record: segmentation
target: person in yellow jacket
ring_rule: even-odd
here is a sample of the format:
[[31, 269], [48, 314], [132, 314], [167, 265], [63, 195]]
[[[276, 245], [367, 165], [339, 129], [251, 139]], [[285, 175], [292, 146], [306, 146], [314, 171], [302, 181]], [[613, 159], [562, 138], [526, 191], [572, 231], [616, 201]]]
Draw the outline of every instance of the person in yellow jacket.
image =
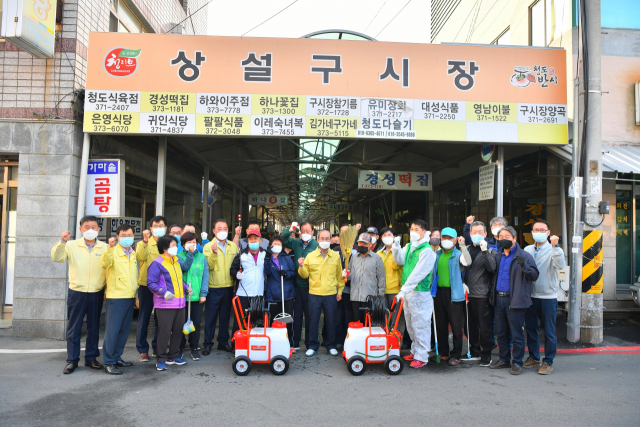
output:
[[86, 314], [87, 332], [85, 354], [85, 366], [95, 369], [102, 369], [102, 365], [96, 360], [100, 355], [98, 346], [99, 336], [99, 324], [104, 296], [105, 272], [100, 263], [100, 258], [107, 247], [106, 243], [96, 240], [100, 229], [96, 216], [84, 216], [78, 224], [83, 237], [70, 241], [71, 231], [62, 232], [61, 239], [51, 250], [52, 261], [61, 263], [68, 259], [69, 277], [69, 286], [67, 302], [68, 317], [67, 332], [67, 364], [63, 370], [63, 374], [72, 374], [77, 367], [80, 357], [80, 344], [83, 320]]
[[403, 271], [403, 267], [396, 264], [394, 260], [391, 248], [395, 237], [398, 235], [393, 227], [384, 227], [380, 232], [381, 234], [382, 248], [376, 253], [382, 258], [386, 276], [385, 293], [387, 308], [390, 308], [394, 298], [400, 292], [401, 286], [401, 280]]
[[218, 336], [218, 350], [230, 352], [234, 350], [229, 344], [229, 324], [231, 313], [235, 281], [230, 274], [230, 267], [238, 251], [238, 246], [228, 239], [228, 225], [225, 220], [220, 219], [215, 222], [213, 231], [216, 237], [204, 246], [203, 253], [208, 262], [209, 272], [208, 291], [205, 304], [205, 329], [202, 355], [206, 356], [211, 353], [217, 321], [219, 325]]
[[325, 229], [320, 231], [318, 235], [318, 249], [308, 254], [304, 260], [299, 259], [298, 273], [302, 279], [309, 279], [309, 297], [308, 301], [310, 322], [309, 323], [309, 346], [305, 356], [312, 356], [318, 351], [320, 344], [318, 337], [319, 324], [321, 312], [324, 312], [327, 327], [326, 340], [326, 347], [330, 354], [334, 356], [338, 355], [336, 348], [336, 330], [337, 302], [341, 300], [344, 287], [344, 281], [342, 277], [342, 266], [340, 256], [336, 251], [330, 250], [331, 232]]
[[[149, 362], [149, 345], [147, 341], [147, 333], [153, 308], [153, 294], [147, 287], [147, 271], [152, 262], [160, 256], [157, 246], [157, 241], [166, 234], [167, 228], [167, 220], [162, 216], [156, 216], [150, 219], [150, 230], [143, 230], [143, 240], [137, 244], [136, 251], [136, 258], [140, 263], [138, 285], [138, 300], [139, 310], [136, 337], [136, 348], [140, 355], [139, 362]], [[156, 347], [158, 332], [158, 326], [157, 316], [154, 315], [154, 332], [151, 346], [153, 350], [153, 356], [157, 354]]]
[[102, 266], [106, 271], [106, 299], [105, 332], [103, 342], [103, 360], [106, 373], [114, 375], [123, 374], [118, 368], [132, 366], [132, 362], [124, 362], [121, 357], [130, 331], [133, 315], [136, 294], [138, 286], [138, 270], [136, 254], [133, 249], [134, 235], [132, 227], [126, 223], [117, 228], [118, 245], [115, 238], [110, 238], [107, 249], [102, 255], [100, 260]]

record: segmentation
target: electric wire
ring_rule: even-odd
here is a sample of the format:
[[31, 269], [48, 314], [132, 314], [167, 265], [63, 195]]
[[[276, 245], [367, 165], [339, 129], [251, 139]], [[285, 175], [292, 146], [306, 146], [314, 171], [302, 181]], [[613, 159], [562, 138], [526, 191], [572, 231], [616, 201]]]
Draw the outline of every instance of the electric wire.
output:
[[295, 0], [284, 8], [279, 11], [264, 21], [242, 34], [241, 37], [244, 36], [255, 29], [259, 27], [273, 18], [294, 4], [298, 2], [298, 0]]
[[411, 1], [412, 0], [409, 0], [400, 10], [380, 31], [375, 37], [376, 38], [385, 30], [390, 23], [394, 21], [397, 16], [402, 12]]

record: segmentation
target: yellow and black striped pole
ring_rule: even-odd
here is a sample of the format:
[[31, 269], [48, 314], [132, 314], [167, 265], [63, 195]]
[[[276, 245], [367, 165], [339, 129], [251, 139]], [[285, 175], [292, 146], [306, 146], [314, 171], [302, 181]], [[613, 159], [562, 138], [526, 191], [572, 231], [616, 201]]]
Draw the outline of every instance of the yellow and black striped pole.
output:
[[602, 230], [583, 230], [582, 279], [582, 293], [590, 293], [599, 294], [603, 292], [603, 234]]

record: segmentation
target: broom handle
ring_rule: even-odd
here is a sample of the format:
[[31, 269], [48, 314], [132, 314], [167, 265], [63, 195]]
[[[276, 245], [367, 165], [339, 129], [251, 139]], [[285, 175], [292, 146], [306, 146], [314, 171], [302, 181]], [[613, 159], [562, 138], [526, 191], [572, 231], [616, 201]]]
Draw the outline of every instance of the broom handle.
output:
[[283, 278], [281, 275], [281, 286], [282, 304], [282, 311], [283, 315], [285, 313], [284, 296]]
[[[188, 319], [190, 319], [190, 309], [191, 303], [190, 298], [189, 296], [188, 307]], [[191, 282], [189, 282], [188, 287], [191, 291]]]

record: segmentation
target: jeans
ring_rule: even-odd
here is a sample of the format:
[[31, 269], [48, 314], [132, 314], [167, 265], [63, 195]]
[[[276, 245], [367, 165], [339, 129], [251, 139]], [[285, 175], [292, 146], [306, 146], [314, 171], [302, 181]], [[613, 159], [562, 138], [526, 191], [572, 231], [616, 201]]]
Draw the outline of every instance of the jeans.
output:
[[526, 310], [526, 320], [527, 344], [529, 351], [529, 356], [536, 360], [540, 361], [539, 344], [538, 319], [540, 317], [545, 336], [545, 355], [543, 362], [553, 366], [553, 360], [556, 354], [557, 348], [556, 327], [557, 305], [557, 299], [546, 299], [532, 298], [532, 306]]
[[336, 345], [336, 336], [335, 331], [337, 307], [337, 302], [336, 295], [330, 295], [324, 296], [309, 294], [308, 299], [309, 315], [310, 319], [309, 324], [308, 335], [310, 336], [308, 348], [316, 351], [320, 348], [320, 343], [318, 339], [318, 332], [321, 312], [324, 312], [324, 316], [327, 320], [326, 324], [327, 329], [325, 345], [328, 350], [335, 349]]
[[[294, 310], [293, 343], [296, 348], [300, 347], [300, 342], [302, 335], [303, 315], [304, 317], [305, 336], [304, 343], [306, 348], [309, 348], [310, 324], [309, 311], [309, 290], [310, 289], [296, 286], [295, 291], [296, 292]], [[317, 330], [316, 332], [316, 341], [317, 339]]]
[[[158, 338], [157, 359], [158, 363], [166, 362], [169, 359], [176, 359], [179, 355], [179, 346], [183, 335], [182, 331], [185, 317], [185, 308], [178, 309], [156, 309], [158, 320]], [[169, 351], [166, 350], [169, 345]]]
[[491, 354], [493, 346], [493, 338], [491, 332], [493, 323], [490, 309], [489, 298], [476, 298], [470, 297], [468, 305], [468, 320], [469, 326], [468, 337], [471, 350], [471, 356], [480, 355], [483, 362], [489, 362], [491, 358]]
[[[191, 350], [199, 349], [199, 344], [201, 332], [201, 324], [202, 314], [203, 308], [205, 304], [200, 302], [199, 301], [191, 301], [186, 303], [191, 305], [191, 321], [194, 323], [195, 331], [190, 333], [188, 336], [189, 345]], [[186, 346], [187, 336], [183, 335], [180, 346], [180, 350], [184, 350]], [[188, 314], [187, 308], [185, 306], [185, 323], [187, 318]]]
[[[434, 300], [434, 306], [436, 322], [436, 331], [439, 347], [439, 352], [440, 356], [449, 356], [454, 359], [460, 359], [462, 350], [462, 344], [464, 308], [464, 302], [451, 302], [451, 288], [443, 287], [439, 287]], [[448, 337], [449, 323], [453, 334], [453, 349], [449, 353], [449, 344]]]
[[[137, 350], [140, 354], [149, 352], [149, 345], [147, 341], [147, 336], [150, 319], [154, 307], [153, 300], [153, 293], [145, 286], [138, 286], [138, 292], [139, 310], [136, 337], [136, 346]], [[157, 317], [154, 312], [154, 331], [151, 345], [155, 350], [157, 347], [158, 325]]]
[[[525, 342], [523, 328], [525, 320], [526, 309], [515, 309], [509, 308], [510, 304], [510, 296], [500, 296], [496, 295], [495, 308], [495, 312], [496, 328], [498, 336], [499, 354], [500, 360], [505, 363], [511, 362], [520, 366], [523, 365], [524, 348]], [[511, 339], [513, 346], [513, 350], [510, 349], [509, 332], [511, 335]]]
[[67, 303], [68, 316], [67, 331], [67, 363], [73, 363], [78, 364], [80, 357], [80, 345], [83, 321], [86, 314], [87, 322], [87, 332], [85, 350], [85, 362], [91, 362], [101, 355], [98, 347], [99, 337], [99, 326], [104, 294], [104, 290], [93, 293], [80, 292], [69, 289]]
[[103, 342], [103, 361], [105, 365], [114, 365], [118, 361], [122, 361], [121, 357], [124, 351], [131, 327], [135, 302], [135, 298], [114, 299], [108, 298], [105, 303], [106, 307], [105, 320], [105, 330]]
[[212, 348], [217, 321], [219, 321], [218, 340], [218, 345], [228, 345], [229, 339], [229, 325], [232, 308], [233, 290], [233, 286], [221, 288], [209, 288], [205, 304], [205, 336], [203, 346], [206, 348]]

